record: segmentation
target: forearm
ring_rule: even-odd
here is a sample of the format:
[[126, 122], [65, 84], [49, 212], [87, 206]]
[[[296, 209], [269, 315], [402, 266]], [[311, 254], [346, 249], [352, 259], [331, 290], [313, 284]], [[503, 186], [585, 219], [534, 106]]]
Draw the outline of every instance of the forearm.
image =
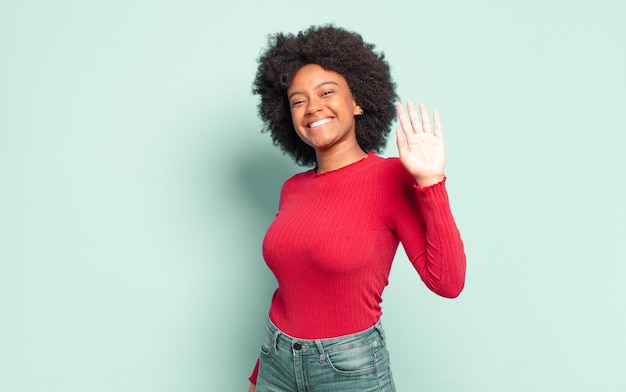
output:
[[418, 187], [420, 207], [423, 215], [426, 232], [426, 251], [425, 255], [426, 269], [430, 271], [426, 275], [430, 289], [442, 296], [453, 298], [459, 295], [464, 286], [466, 267], [464, 248], [458, 228], [452, 214], [444, 181], [440, 181], [439, 183], [431, 186], [426, 189]]
[[419, 229], [415, 228], [416, 224], [410, 221], [405, 221], [400, 236], [408, 256], [424, 282], [430, 290], [441, 296], [451, 298], [458, 296], [464, 287], [466, 266], [464, 248], [458, 228], [451, 212], [444, 180], [428, 187], [416, 186], [418, 208], [421, 220], [421, 225]]

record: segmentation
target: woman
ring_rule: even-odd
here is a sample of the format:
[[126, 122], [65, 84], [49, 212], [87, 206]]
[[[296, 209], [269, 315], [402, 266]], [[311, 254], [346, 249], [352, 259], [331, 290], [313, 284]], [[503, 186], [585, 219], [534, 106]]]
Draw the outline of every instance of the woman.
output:
[[[260, 57], [252, 92], [260, 95], [259, 114], [276, 145], [301, 165], [315, 167], [287, 179], [282, 188], [278, 212], [264, 237], [263, 254], [279, 285], [272, 298], [259, 358], [250, 379], [250, 391], [394, 391], [384, 333], [380, 323], [382, 295], [397, 247], [401, 241], [411, 262], [427, 287], [439, 295], [452, 298], [458, 296], [464, 286], [465, 260], [462, 241], [449, 207], [444, 174], [445, 151], [440, 116], [434, 111], [432, 126], [426, 107], [407, 101], [407, 112], [397, 100], [387, 61], [357, 34], [332, 26], [311, 27], [295, 35], [277, 34], [270, 38], [268, 48]], [[399, 158], [382, 158], [377, 155], [383, 148], [397, 110], [402, 131], [396, 130]]]

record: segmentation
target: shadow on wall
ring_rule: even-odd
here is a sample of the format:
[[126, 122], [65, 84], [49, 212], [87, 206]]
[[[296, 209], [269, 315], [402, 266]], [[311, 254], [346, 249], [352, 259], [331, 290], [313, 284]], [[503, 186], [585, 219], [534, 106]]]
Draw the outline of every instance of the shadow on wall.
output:
[[296, 173], [306, 169], [297, 166], [293, 163], [276, 148], [274, 151], [267, 149], [261, 150], [251, 150], [241, 155], [243, 158], [238, 161], [233, 178], [236, 180], [237, 189], [248, 201], [250, 206], [257, 209], [260, 214], [267, 214], [269, 221], [273, 218], [277, 211], [281, 187], [284, 181]]
[[[264, 330], [263, 325], [269, 308], [271, 297], [277, 286], [275, 279], [263, 260], [261, 247], [264, 234], [277, 212], [281, 188], [284, 181], [303, 168], [297, 166], [269, 143], [251, 143], [238, 144], [233, 150], [234, 159], [227, 165], [229, 173], [224, 176], [229, 179], [228, 190], [224, 197], [236, 197], [236, 200], [228, 200], [229, 204], [236, 203], [235, 220], [232, 226], [236, 233], [237, 243], [231, 244], [240, 248], [235, 250], [240, 260], [230, 260], [230, 283], [229, 306], [224, 309], [227, 324], [223, 336], [235, 344], [234, 350], [226, 354], [228, 363], [232, 368], [236, 384], [227, 386], [232, 390], [245, 390], [248, 377], [258, 356], [258, 350]], [[262, 135], [258, 140], [269, 135]]]

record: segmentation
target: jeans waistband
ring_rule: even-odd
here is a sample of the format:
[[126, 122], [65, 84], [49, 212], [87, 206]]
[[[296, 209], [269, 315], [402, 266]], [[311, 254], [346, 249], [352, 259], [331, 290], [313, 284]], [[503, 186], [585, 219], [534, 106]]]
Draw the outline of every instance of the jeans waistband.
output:
[[306, 355], [307, 354], [318, 354], [322, 355], [326, 352], [332, 352], [336, 350], [342, 350], [348, 347], [360, 345], [375, 339], [379, 340], [381, 346], [385, 346], [385, 334], [380, 320], [373, 326], [362, 331], [337, 337], [321, 339], [303, 339], [290, 336], [279, 329], [268, 317], [266, 321], [266, 328], [269, 335], [273, 337], [272, 341], [274, 350], [281, 348], [287, 350], [293, 350], [294, 354]]

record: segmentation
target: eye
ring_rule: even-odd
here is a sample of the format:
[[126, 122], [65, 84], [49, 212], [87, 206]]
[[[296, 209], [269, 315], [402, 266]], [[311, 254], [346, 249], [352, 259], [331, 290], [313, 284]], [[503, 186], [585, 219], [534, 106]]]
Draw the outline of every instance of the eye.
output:
[[321, 95], [322, 96], [327, 96], [332, 94], [335, 92], [332, 90], [328, 90], [324, 91]]
[[304, 103], [304, 100], [297, 100], [292, 102], [292, 107], [295, 107], [300, 105]]

